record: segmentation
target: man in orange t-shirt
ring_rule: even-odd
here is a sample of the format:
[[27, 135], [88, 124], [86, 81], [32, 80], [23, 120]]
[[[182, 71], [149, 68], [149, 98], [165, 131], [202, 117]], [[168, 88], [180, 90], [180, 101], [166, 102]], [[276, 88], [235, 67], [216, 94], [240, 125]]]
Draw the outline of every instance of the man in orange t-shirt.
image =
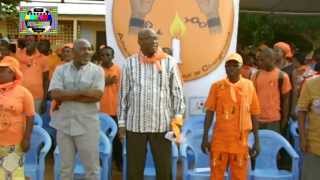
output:
[[[28, 59], [21, 61], [21, 70], [24, 76], [23, 80], [23, 84], [32, 94], [34, 98], [36, 111], [37, 113], [41, 113], [45, 112], [46, 106], [45, 101], [47, 97], [47, 92], [49, 80], [49, 71], [47, 61], [48, 63], [48, 58], [50, 46], [49, 42], [44, 40], [40, 40], [36, 46], [34, 42], [27, 45], [27, 51]], [[36, 52], [35, 46], [38, 50]]]
[[261, 107], [261, 113], [258, 118], [260, 124], [260, 128], [273, 130], [279, 132], [284, 132], [286, 129], [288, 124], [289, 108], [289, 98], [290, 92], [292, 88], [288, 75], [275, 66], [275, 62], [274, 51], [269, 48], [265, 48], [257, 54], [257, 60], [260, 70], [254, 75], [252, 79], [255, 85], [259, 99]]
[[[31, 94], [27, 89], [20, 85], [22, 76], [22, 74], [20, 70], [18, 61], [12, 57], [6, 56], [0, 63], [0, 138], [0, 157], [1, 161], [9, 161], [5, 163], [1, 163], [0, 168], [0, 175], [1, 179], [9, 179], [9, 175], [13, 179], [24, 178], [23, 164], [19, 164], [20, 160], [22, 163], [23, 154], [29, 150], [31, 136], [33, 125], [33, 118], [35, 113], [34, 109], [33, 98]], [[19, 159], [11, 159], [8, 157], [13, 155]], [[9, 164], [10, 167], [5, 166]]]
[[[240, 76], [240, 70], [243, 63], [242, 58], [238, 53], [234, 53], [227, 57], [225, 68], [226, 68], [227, 78], [214, 83], [211, 88], [205, 105], [206, 111], [206, 117], [204, 127], [204, 133], [201, 148], [204, 153], [211, 152], [211, 180], [223, 180], [225, 172], [230, 164], [231, 175], [231, 179], [245, 180], [248, 176], [248, 156], [249, 152], [248, 143], [248, 136], [250, 131], [253, 130], [255, 139], [255, 142], [250, 153], [251, 157], [256, 157], [259, 153], [259, 139], [257, 134], [258, 124], [255, 117], [260, 113], [260, 107], [253, 83], [249, 80], [245, 79]], [[209, 141], [208, 133], [214, 117], [214, 113], [216, 113], [216, 120], [213, 132], [211, 143]]]
[[[114, 51], [111, 47], [107, 46], [105, 46], [99, 50], [99, 57], [102, 63], [103, 64], [101, 64], [104, 69], [105, 73], [105, 87], [104, 94], [100, 102], [100, 111], [105, 113], [109, 115], [117, 122], [117, 115], [118, 99], [120, 84], [120, 80], [121, 70], [119, 65], [113, 63], [112, 61], [114, 58]], [[117, 167], [120, 169], [122, 168], [122, 146], [120, 140], [118, 136], [116, 136], [113, 142], [113, 147], [114, 159], [116, 162]]]

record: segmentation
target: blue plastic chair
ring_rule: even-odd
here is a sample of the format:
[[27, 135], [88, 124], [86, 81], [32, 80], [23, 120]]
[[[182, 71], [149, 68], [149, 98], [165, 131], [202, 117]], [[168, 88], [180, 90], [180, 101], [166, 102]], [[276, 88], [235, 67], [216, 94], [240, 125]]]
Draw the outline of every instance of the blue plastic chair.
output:
[[[278, 133], [270, 130], [259, 130], [260, 147], [260, 153], [256, 159], [255, 169], [250, 172], [251, 179], [254, 180], [298, 180], [299, 176], [299, 156], [287, 140]], [[288, 152], [292, 159], [292, 163], [291, 172], [284, 170], [279, 170], [277, 166], [277, 156], [281, 148]], [[253, 144], [254, 138], [252, 134], [250, 134], [249, 139], [249, 144]]]
[[43, 125], [43, 121], [39, 114], [36, 113], [34, 116], [34, 123], [33, 121], [34, 125], [42, 127]]
[[205, 118], [205, 116], [201, 115], [197, 115], [199, 116], [189, 116], [185, 121], [182, 128], [182, 133], [185, 134], [189, 132], [187, 131], [191, 131], [196, 129], [199, 130], [203, 130], [203, 126]]
[[[112, 145], [114, 139], [117, 134], [118, 128], [116, 123], [112, 117], [107, 114], [100, 112], [99, 114], [100, 126], [100, 130], [105, 133], [107, 137], [108, 137]], [[112, 158], [110, 158], [109, 165], [110, 170], [109, 171], [109, 177], [111, 180], [112, 174]], [[111, 150], [112, 152], [112, 149]]]
[[[151, 150], [150, 144], [148, 142], [147, 148], [146, 159], [145, 163], [144, 176], [144, 180], [155, 180], [156, 178], [156, 173], [155, 166]], [[174, 143], [172, 143], [172, 179], [174, 180], [176, 179], [177, 169], [178, 153], [178, 149], [176, 144]], [[123, 171], [122, 178], [123, 180], [127, 180], [127, 176], [126, 178], [127, 173], [127, 169], [126, 154], [127, 154], [126, 147], [125, 141], [123, 144]]]
[[[100, 180], [104, 180], [108, 179], [109, 175], [109, 170], [110, 170], [108, 161], [109, 162], [110, 161], [112, 154], [111, 148], [112, 148], [110, 141], [103, 132], [100, 131], [99, 148], [100, 168]], [[58, 146], [57, 146], [54, 152], [54, 166], [55, 180], [60, 180], [60, 176], [61, 160], [60, 152]], [[74, 171], [75, 177], [83, 177], [85, 173], [85, 169], [80, 160], [80, 159], [78, 155], [76, 155]]]
[[54, 144], [56, 140], [56, 129], [50, 126], [51, 117], [50, 114], [51, 101], [47, 101], [47, 109], [45, 113], [43, 114], [42, 115], [43, 123], [43, 127], [49, 134], [53, 141]]
[[296, 151], [297, 151], [299, 155], [301, 155], [300, 144], [299, 130], [298, 126], [298, 122], [294, 121], [296, 122], [291, 122], [290, 125], [290, 133], [294, 141], [294, 147]]
[[[190, 131], [185, 135], [185, 139], [183, 143], [181, 144], [180, 149], [180, 155], [182, 160], [183, 172], [183, 179], [186, 180], [209, 180], [211, 171], [210, 168], [210, 159], [209, 155], [202, 152], [201, 147], [202, 138], [203, 134], [203, 130], [202, 129], [200, 130], [194, 130]], [[228, 179], [228, 174], [226, 171], [225, 175], [225, 179]], [[211, 132], [208, 133], [211, 134]]]
[[116, 122], [113, 119], [113, 118], [106, 114], [100, 112], [99, 115], [100, 125], [100, 129], [101, 131], [106, 133], [107, 137], [109, 138], [112, 143], [116, 135], [118, 130]]
[[25, 154], [25, 165], [24, 163], [25, 169], [25, 175], [33, 180], [44, 180], [45, 166], [45, 159], [47, 154], [51, 147], [52, 143], [50, 137], [46, 131], [42, 128], [39, 126], [34, 126], [33, 129], [31, 137], [31, 143], [29, 151]]
[[298, 122], [296, 121], [294, 121], [290, 123], [290, 133], [292, 138], [294, 142], [293, 143], [294, 148], [299, 155], [300, 159], [299, 157], [299, 163], [300, 175], [301, 173], [303, 162], [303, 153], [301, 152], [300, 145], [300, 140], [299, 131]]

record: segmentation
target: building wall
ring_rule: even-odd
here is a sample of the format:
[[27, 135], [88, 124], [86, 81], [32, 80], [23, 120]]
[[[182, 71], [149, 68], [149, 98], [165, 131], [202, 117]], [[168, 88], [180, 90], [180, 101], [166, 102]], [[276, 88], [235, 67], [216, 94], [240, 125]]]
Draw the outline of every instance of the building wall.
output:
[[78, 38], [84, 38], [88, 40], [95, 46], [96, 44], [96, 32], [99, 31], [105, 31], [105, 24], [104, 22], [80, 21], [79, 20], [80, 30], [80, 37]]
[[6, 21], [0, 21], [0, 32], [3, 36], [7, 36], [7, 25]]

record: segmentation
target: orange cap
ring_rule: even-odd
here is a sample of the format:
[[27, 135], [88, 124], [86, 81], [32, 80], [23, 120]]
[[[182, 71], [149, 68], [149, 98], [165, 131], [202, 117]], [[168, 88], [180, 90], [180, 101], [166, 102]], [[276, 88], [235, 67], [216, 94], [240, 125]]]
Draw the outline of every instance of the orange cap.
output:
[[9, 56], [5, 56], [2, 60], [1, 62], [0, 60], [0, 67], [7, 67], [11, 69], [16, 75], [16, 80], [22, 80], [22, 76], [23, 76], [21, 71], [20, 70], [20, 65], [18, 61], [13, 57]]
[[290, 45], [284, 42], [279, 42], [275, 44], [274, 43], [274, 47], [280, 48], [283, 52], [285, 57], [288, 58], [292, 58], [293, 56], [293, 55]]

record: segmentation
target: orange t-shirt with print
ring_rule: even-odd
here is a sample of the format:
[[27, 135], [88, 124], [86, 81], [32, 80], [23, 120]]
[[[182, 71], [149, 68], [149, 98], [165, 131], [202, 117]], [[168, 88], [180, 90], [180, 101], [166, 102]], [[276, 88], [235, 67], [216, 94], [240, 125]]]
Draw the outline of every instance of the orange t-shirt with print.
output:
[[21, 63], [21, 70], [23, 74], [23, 81], [22, 85], [28, 89], [36, 100], [42, 100], [44, 95], [43, 88], [43, 73], [48, 71], [48, 56], [46, 56], [39, 54], [37, 54], [33, 56], [28, 56], [28, 58], [27, 63]]
[[246, 112], [249, 117], [245, 123], [251, 124], [251, 115], [258, 115], [260, 112], [260, 108], [259, 103], [255, 89], [253, 84], [251, 81], [244, 78], [240, 78], [238, 82], [234, 84], [235, 89], [236, 103], [231, 96], [230, 89], [230, 85], [223, 80], [217, 82], [213, 84], [210, 90], [209, 95], [207, 99], [205, 104], [205, 108], [216, 113], [216, 121], [214, 127], [212, 142], [211, 146], [214, 150], [219, 152], [236, 153], [247, 153], [248, 149], [248, 145], [243, 143], [247, 141], [249, 130], [245, 130], [241, 141], [240, 122], [240, 112], [242, 96], [248, 98], [246, 106], [249, 108]]
[[4, 91], [0, 93], [0, 146], [16, 145], [20, 144], [23, 138], [25, 129], [26, 120], [26, 116], [34, 116], [35, 112], [33, 98], [30, 92], [24, 87], [18, 84], [17, 86], [9, 90]]
[[104, 94], [100, 102], [100, 111], [105, 113], [111, 116], [116, 116], [117, 112], [118, 95], [119, 93], [120, 87], [120, 83], [121, 69], [119, 65], [115, 64], [109, 68], [104, 68], [106, 78], [108, 75], [109, 77], [116, 76], [117, 82], [111, 85], [105, 87]]
[[[259, 70], [259, 72], [258, 77], [254, 77], [254, 83], [256, 87], [257, 92], [261, 107], [261, 113], [259, 116], [259, 121], [264, 122], [272, 122], [279, 121], [281, 120], [280, 105], [280, 99], [279, 84], [278, 86], [279, 80], [279, 76], [280, 70], [277, 68], [273, 68], [275, 69], [269, 72], [263, 70]], [[283, 72], [284, 75], [281, 89], [281, 93], [284, 94], [288, 93], [292, 88], [290, 81], [290, 80], [287, 74]]]

